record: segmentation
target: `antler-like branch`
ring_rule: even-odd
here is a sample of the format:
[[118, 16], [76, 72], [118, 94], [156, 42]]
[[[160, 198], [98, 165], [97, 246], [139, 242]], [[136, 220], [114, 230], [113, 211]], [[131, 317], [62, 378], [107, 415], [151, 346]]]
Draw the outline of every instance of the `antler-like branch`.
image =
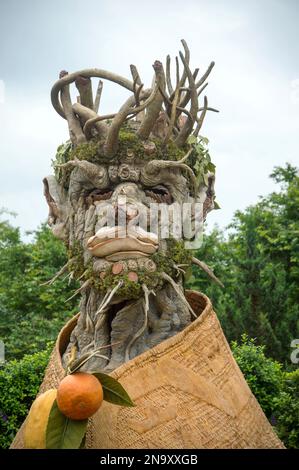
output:
[[[73, 111], [79, 116], [83, 124], [92, 119], [98, 118], [99, 117], [96, 112], [91, 109], [88, 108], [79, 103], [75, 103], [72, 107]], [[105, 123], [101, 122], [100, 123], [98, 119], [93, 124], [96, 128], [98, 132], [101, 136], [106, 136], [108, 131], [108, 127]], [[91, 138], [91, 135], [88, 128], [88, 132], [84, 131], [87, 138]]]
[[[130, 66], [133, 82], [119, 75], [100, 69], [87, 69], [70, 74], [66, 72], [61, 73], [60, 78], [54, 85], [51, 92], [51, 98], [54, 109], [64, 118], [68, 121], [71, 140], [76, 145], [94, 136], [93, 127], [99, 135], [106, 138], [105, 147], [105, 156], [112, 157], [116, 152], [119, 131], [124, 121], [139, 114], [138, 119], [141, 123], [137, 133], [142, 140], [147, 140], [152, 132], [154, 133], [157, 120], [164, 114], [164, 129], [161, 133], [161, 122], [159, 133], [166, 143], [171, 137], [177, 146], [182, 147], [186, 142], [193, 129], [195, 123], [198, 124], [193, 134], [198, 135], [207, 111], [217, 111], [216, 109], [208, 107], [206, 97], [203, 108], [199, 108], [198, 97], [206, 87], [204, 83], [214, 66], [213, 61], [203, 75], [196, 83], [198, 68], [192, 73], [189, 66], [190, 54], [186, 41], [182, 40], [184, 51], [179, 53], [183, 66], [183, 70], [180, 78], [179, 60], [176, 56], [176, 72], [175, 89], [172, 84], [170, 69], [170, 56], [166, 60], [166, 77], [161, 62], [157, 61], [153, 65], [155, 72], [154, 82], [150, 90], [144, 90], [137, 68], [133, 65]], [[99, 82], [95, 100], [93, 100], [91, 77], [109, 80], [120, 85], [133, 93], [117, 113], [98, 116], [98, 111], [103, 85], [102, 79]], [[78, 102], [72, 105], [69, 86], [74, 81], [80, 93]], [[109, 119], [113, 119], [110, 125], [104, 121]], [[180, 113], [184, 113], [186, 117], [182, 118]], [[190, 101], [190, 109], [186, 107]], [[184, 84], [188, 79], [188, 86]]]
[[[196, 78], [200, 69], [196, 68], [192, 74], [189, 66], [190, 54], [189, 49], [185, 41], [182, 39], [185, 55], [180, 52], [180, 57], [183, 64], [183, 71], [182, 76], [179, 80], [179, 69], [178, 60], [176, 57], [176, 88], [173, 90], [170, 74], [170, 57], [167, 55], [166, 64], [166, 80], [169, 96], [167, 95], [166, 90], [160, 90], [163, 97], [164, 103], [169, 124], [164, 142], [166, 143], [174, 133], [174, 142], [180, 147], [184, 145], [187, 140], [188, 136], [192, 133], [194, 124], [198, 122], [195, 135], [197, 135], [202, 124], [207, 111], [211, 111], [218, 112], [218, 110], [209, 107], [205, 105], [199, 109], [198, 98], [206, 87], [205, 81], [209, 75], [215, 63], [212, 61], [207, 70], [196, 83]], [[187, 119], [181, 120], [181, 113], [187, 114]], [[191, 99], [190, 111], [186, 107]], [[187, 78], [188, 80], [188, 86], [184, 85]], [[199, 118], [197, 115], [198, 112], [202, 112]]]
[[[92, 137], [92, 133], [91, 131], [94, 126], [98, 123], [100, 124], [101, 121], [113, 119], [115, 117], [116, 113], [112, 114], [110, 114], [99, 116], [97, 115], [88, 119], [85, 123], [83, 129], [83, 131], [87, 139], [91, 139]], [[107, 131], [108, 133], [108, 129], [106, 126]], [[102, 135], [103, 135], [102, 131], [101, 134]]]
[[171, 104], [171, 112], [169, 121], [168, 128], [164, 141], [165, 145], [167, 143], [174, 129], [176, 121], [177, 106], [179, 101], [180, 93], [180, 89], [178, 81], [177, 80], [177, 84], [173, 100]]
[[213, 68], [216, 62], [212, 61], [209, 66], [205, 73], [202, 76], [197, 82], [196, 84], [196, 88], [199, 88], [205, 82]]
[[53, 86], [51, 92], [51, 98], [52, 104], [55, 110], [64, 118], [66, 118], [63, 108], [59, 100], [59, 93], [64, 86], [72, 83], [79, 77], [83, 77], [87, 78], [96, 77], [109, 80], [122, 86], [130, 91], [133, 91], [133, 82], [121, 76], [105, 70], [94, 68], [96, 69], [87, 69], [62, 76]]
[[195, 83], [193, 75], [182, 53], [180, 51], [180, 57], [183, 63], [188, 79], [189, 84], [191, 101], [190, 112], [185, 123], [178, 136], [176, 137], [175, 142], [179, 147], [183, 146], [186, 141], [188, 137], [192, 131], [195, 120], [196, 121], [198, 109], [198, 103], [197, 92]]
[[91, 80], [89, 77], [87, 77], [80, 76], [76, 78], [75, 83], [78, 90], [80, 94], [80, 103], [88, 108], [93, 110], [93, 98]]
[[201, 114], [198, 120], [196, 129], [195, 130], [193, 134], [197, 137], [201, 128], [207, 111], [208, 105], [208, 100], [206, 96], [204, 98], [204, 106], [201, 112]]
[[[184, 145], [193, 128], [194, 123], [197, 121], [198, 101], [195, 80], [199, 71], [198, 67], [192, 74], [189, 66], [190, 54], [189, 49], [185, 41], [181, 40], [184, 48], [185, 54], [184, 56], [180, 51], [180, 57], [183, 64], [183, 73], [181, 78], [179, 78], [179, 66], [177, 57], [176, 59], [176, 87], [168, 98], [165, 92], [163, 95], [166, 111], [169, 118], [169, 125], [164, 142], [166, 143], [170, 138], [172, 133], [176, 134], [175, 141], [179, 147], [180, 146]], [[168, 56], [167, 61], [167, 79], [170, 80], [170, 60]], [[187, 114], [187, 119], [180, 123], [179, 120], [181, 113]], [[186, 107], [191, 98], [190, 112]], [[188, 78], [189, 85], [187, 88], [185, 85], [186, 78]]]
[[141, 85], [142, 82], [141, 81], [140, 76], [138, 72], [137, 67], [135, 65], [131, 64], [130, 67], [131, 72], [133, 80], [133, 82], [135, 82], [135, 80], [138, 85]]
[[[186, 42], [183, 38], [181, 41], [185, 52], [185, 55], [184, 60], [188, 67], [189, 67], [190, 57], [190, 52]], [[188, 76], [187, 70], [188, 69], [184, 68], [182, 77], [180, 81], [180, 87], [183, 87]], [[181, 56], [181, 53], [180, 54]]]
[[109, 127], [108, 134], [105, 145], [104, 149], [106, 157], [112, 157], [117, 150], [118, 140], [118, 136], [120, 129], [122, 125], [129, 115], [133, 116], [139, 113], [149, 105], [155, 98], [158, 89], [157, 85], [153, 90], [149, 89], [143, 91], [142, 96], [139, 98], [143, 100], [145, 99], [144, 103], [135, 108], [136, 102], [135, 94], [129, 98], [115, 115], [114, 119]]
[[[143, 85], [138, 71], [136, 66], [132, 64], [131, 63], [130, 68], [133, 80], [133, 85], [135, 85], [134, 94], [136, 93], [136, 89], [139, 95], [140, 95]], [[140, 121], [142, 121], [144, 117], [144, 110], [142, 110], [139, 114], [138, 112], [138, 117], [136, 114], [136, 119]], [[139, 106], [138, 100], [137, 98], [136, 105]], [[139, 87], [136, 86], [139, 85]], [[142, 88], [141, 86], [142, 84]]]
[[174, 92], [173, 87], [171, 81], [171, 74], [170, 67], [171, 59], [169, 55], [167, 55], [166, 60], [166, 81], [169, 94], [170, 95], [172, 95]]
[[153, 67], [155, 71], [156, 83], [155, 94], [150, 104], [146, 108], [146, 113], [144, 118], [141, 123], [140, 127], [137, 133], [142, 140], [147, 140], [153, 128], [161, 110], [163, 102], [163, 97], [160, 91], [160, 89], [164, 91], [165, 89], [165, 76], [163, 66], [161, 62], [155, 61]]
[[[180, 102], [178, 106], [185, 109], [189, 102], [191, 97], [190, 88], [188, 88], [184, 90], [186, 91], [182, 97]], [[194, 82], [198, 74], [199, 70], [197, 67], [193, 73]], [[201, 92], [202, 91], [201, 89], [199, 93], [198, 91], [198, 97]], [[178, 118], [180, 114], [180, 111], [177, 115]]]
[[97, 114], [98, 112], [100, 103], [103, 87], [103, 82], [104, 81], [100, 80], [99, 81], [96, 94], [94, 105], [94, 110]]
[[[183, 72], [181, 79], [180, 80], [178, 76], [179, 74], [179, 64], [177, 56], [176, 59], [176, 87], [180, 86], [180, 91], [184, 91], [182, 89], [184, 86], [187, 76], [187, 74], [184, 67]], [[183, 46], [185, 54], [185, 60], [188, 66], [189, 66], [190, 56], [190, 52], [186, 42], [183, 38], [181, 42]], [[170, 56], [167, 56], [166, 62], [167, 76], [166, 74], [167, 81], [171, 83], [170, 72]], [[174, 97], [175, 91], [171, 85], [171, 91], [169, 87], [170, 101], [172, 101]], [[196, 69], [194, 79], [195, 79], [198, 72], [198, 69]]]
[[[85, 142], [86, 140], [84, 135], [79, 121], [75, 115], [72, 106], [71, 98], [69, 89], [69, 85], [64, 85], [61, 89], [60, 93], [62, 106], [63, 111], [68, 123], [70, 137], [72, 142], [76, 145]], [[61, 79], [68, 76], [68, 72], [62, 71], [60, 74]]]

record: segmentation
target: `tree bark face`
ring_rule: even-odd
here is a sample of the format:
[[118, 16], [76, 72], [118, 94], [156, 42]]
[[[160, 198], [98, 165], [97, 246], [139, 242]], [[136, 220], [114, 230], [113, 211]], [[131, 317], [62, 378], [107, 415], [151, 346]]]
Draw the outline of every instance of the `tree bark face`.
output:
[[[71, 168], [67, 189], [53, 177], [44, 178], [45, 193], [50, 209], [49, 222], [55, 235], [63, 239], [67, 246], [69, 255], [68, 269], [70, 276], [80, 281], [80, 287], [75, 294], [81, 295], [79, 318], [63, 358], [66, 368], [75, 347], [78, 359], [88, 353], [92, 355], [80, 370], [112, 370], [184, 329], [191, 321], [192, 312], [185, 298], [183, 287], [185, 270], [191, 263], [191, 255], [184, 248], [183, 233], [175, 241], [171, 232], [176, 226], [177, 213], [187, 201], [193, 208], [200, 200], [203, 208], [207, 197], [207, 188], [202, 188], [197, 197], [192, 196], [190, 180], [183, 176], [181, 168], [161, 167], [147, 170], [143, 160], [130, 157], [131, 161], [99, 165], [85, 161], [71, 161], [65, 165]], [[168, 211], [167, 223], [171, 229], [167, 236], [162, 235], [165, 224], [160, 207]], [[156, 217], [153, 225], [153, 206]]]

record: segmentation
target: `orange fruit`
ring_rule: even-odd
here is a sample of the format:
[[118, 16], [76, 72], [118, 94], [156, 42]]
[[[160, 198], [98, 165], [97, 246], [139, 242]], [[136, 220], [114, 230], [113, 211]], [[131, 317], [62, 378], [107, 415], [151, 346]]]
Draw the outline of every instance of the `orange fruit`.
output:
[[97, 378], [91, 374], [82, 372], [76, 372], [78, 373], [71, 374], [65, 377], [60, 383], [57, 392], [57, 398], [56, 398], [58, 407], [63, 414], [69, 418], [75, 420], [81, 420], [89, 418], [98, 410], [102, 403], [103, 399], [103, 391], [102, 386]]

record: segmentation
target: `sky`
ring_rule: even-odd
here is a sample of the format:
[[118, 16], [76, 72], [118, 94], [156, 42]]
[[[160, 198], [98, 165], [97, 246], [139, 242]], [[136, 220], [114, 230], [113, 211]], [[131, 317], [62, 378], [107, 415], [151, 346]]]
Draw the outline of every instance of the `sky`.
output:
[[[259, 196], [275, 190], [274, 183], [268, 178], [274, 166], [284, 165], [286, 161], [299, 167], [299, 43], [298, 39], [299, 5], [298, 0], [183, 0], [138, 0], [50, 0], [0, 0], [0, 206], [17, 213], [12, 224], [20, 226], [23, 234], [46, 220], [48, 210], [43, 197], [42, 178], [52, 173], [51, 160], [55, 155], [57, 146], [69, 138], [67, 124], [53, 109], [50, 100], [50, 90], [62, 69], [70, 72], [93, 67], [109, 70], [131, 79], [129, 64], [135, 64], [146, 87], [151, 85], [153, 73], [152, 64], [157, 59], [164, 63], [167, 53], [174, 58], [182, 48], [180, 40], [185, 38], [191, 51], [191, 64], [203, 73], [213, 59], [216, 63], [208, 81], [207, 93], [210, 105], [220, 110], [219, 114], [209, 113], [200, 132], [210, 140], [210, 153], [216, 166], [216, 193], [221, 209], [208, 214], [208, 228], [216, 224], [225, 227], [232, 219], [234, 212], [257, 202]], [[117, 111], [129, 94], [120, 87], [105, 82], [100, 113], [112, 113]]]

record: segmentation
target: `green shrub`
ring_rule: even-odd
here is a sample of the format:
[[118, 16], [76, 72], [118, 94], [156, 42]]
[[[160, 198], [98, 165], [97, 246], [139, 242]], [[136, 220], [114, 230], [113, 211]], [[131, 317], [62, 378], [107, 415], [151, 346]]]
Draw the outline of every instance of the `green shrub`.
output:
[[31, 354], [44, 350], [48, 341], [55, 340], [59, 331], [69, 318], [77, 312], [78, 296], [66, 303], [65, 301], [74, 293], [77, 283], [73, 281], [69, 282], [62, 276], [50, 285], [44, 285], [46, 281], [53, 277], [67, 261], [67, 255], [66, 250], [62, 242], [54, 237], [49, 228], [44, 225], [34, 232], [34, 240], [29, 243], [24, 243], [21, 239], [19, 229], [14, 228], [6, 221], [1, 221], [1, 210], [0, 213], [0, 340], [5, 342], [6, 360], [20, 359], [26, 354]]
[[12, 360], [0, 367], [0, 448], [7, 448], [10, 444], [27, 414], [30, 407], [37, 393], [44, 374], [45, 368], [48, 362], [51, 348], [50, 343], [47, 350], [30, 355], [26, 355], [20, 360]]
[[248, 384], [258, 401], [267, 417], [269, 418], [272, 416], [275, 405], [275, 401], [282, 389], [284, 375], [281, 369], [282, 366], [278, 362], [266, 357], [264, 353], [265, 346], [257, 346], [254, 339], [249, 339], [247, 335], [243, 333], [241, 343], [239, 345], [235, 340], [231, 344], [233, 354], [239, 366], [245, 377]]
[[276, 422], [276, 428], [279, 436], [288, 448], [299, 448], [299, 368], [293, 372], [285, 373], [284, 378], [283, 389], [280, 394], [275, 400], [275, 408], [274, 415]]

